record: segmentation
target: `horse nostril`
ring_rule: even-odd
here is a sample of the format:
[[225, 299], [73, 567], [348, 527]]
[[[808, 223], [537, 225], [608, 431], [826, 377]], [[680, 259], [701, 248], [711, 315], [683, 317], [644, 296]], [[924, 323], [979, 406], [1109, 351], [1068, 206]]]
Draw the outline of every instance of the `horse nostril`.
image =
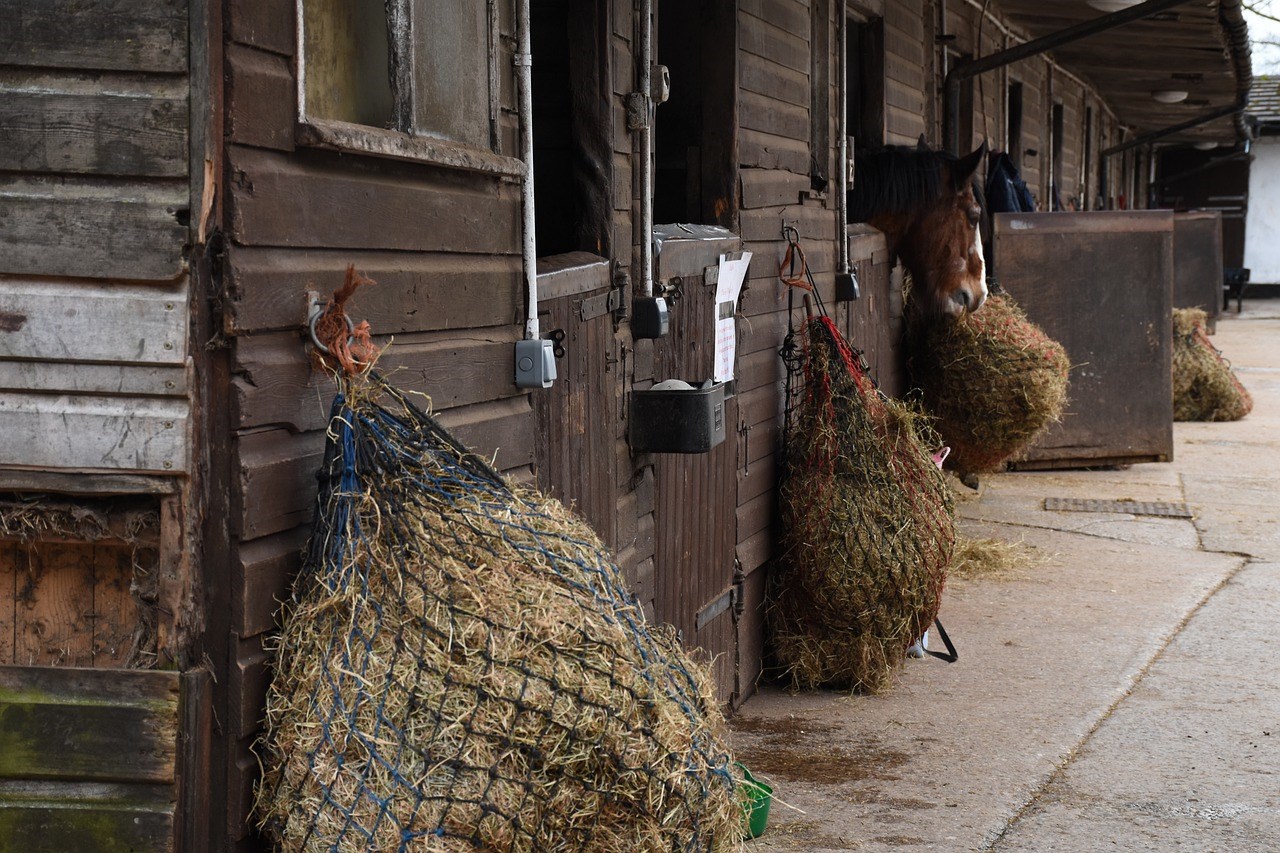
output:
[[968, 310], [971, 302], [971, 294], [965, 289], [961, 288], [954, 293], [951, 298], [962, 311]]

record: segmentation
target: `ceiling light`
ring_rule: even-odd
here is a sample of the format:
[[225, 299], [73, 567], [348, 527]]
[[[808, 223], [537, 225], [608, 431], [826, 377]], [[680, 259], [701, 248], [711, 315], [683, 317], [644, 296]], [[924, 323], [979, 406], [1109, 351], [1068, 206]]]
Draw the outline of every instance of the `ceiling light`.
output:
[[1164, 104], [1172, 104], [1179, 103], [1187, 99], [1189, 93], [1184, 90], [1160, 90], [1152, 92], [1152, 96], [1155, 101]]
[[1137, 5], [1144, 0], [1086, 0], [1087, 4], [1092, 7], [1108, 13], [1114, 13]]
[[1217, 147], [1219, 143], [1212, 141], [1202, 141], [1194, 144], [1194, 148], [1204, 151], [1211, 150]]

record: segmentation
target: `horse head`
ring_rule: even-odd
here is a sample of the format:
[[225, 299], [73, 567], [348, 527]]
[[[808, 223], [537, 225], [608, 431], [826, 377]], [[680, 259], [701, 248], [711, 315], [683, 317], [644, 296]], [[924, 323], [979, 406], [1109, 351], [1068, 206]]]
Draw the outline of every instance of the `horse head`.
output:
[[986, 144], [962, 158], [923, 148], [889, 147], [856, 157], [854, 189], [850, 193], [850, 219], [867, 222], [885, 233], [891, 251], [913, 275], [912, 305], [926, 316], [957, 316], [980, 309], [988, 295], [980, 225], [983, 213], [973, 180], [986, 154]]

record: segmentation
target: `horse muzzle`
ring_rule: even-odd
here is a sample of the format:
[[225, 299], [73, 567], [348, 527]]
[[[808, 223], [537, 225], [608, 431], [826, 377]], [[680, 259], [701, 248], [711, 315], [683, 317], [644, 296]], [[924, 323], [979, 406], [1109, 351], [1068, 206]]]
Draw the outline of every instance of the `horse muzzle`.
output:
[[978, 311], [984, 304], [988, 295], [985, 286], [975, 296], [967, 287], [960, 287], [946, 299], [944, 306], [944, 313], [957, 318], [968, 312], [972, 313]]

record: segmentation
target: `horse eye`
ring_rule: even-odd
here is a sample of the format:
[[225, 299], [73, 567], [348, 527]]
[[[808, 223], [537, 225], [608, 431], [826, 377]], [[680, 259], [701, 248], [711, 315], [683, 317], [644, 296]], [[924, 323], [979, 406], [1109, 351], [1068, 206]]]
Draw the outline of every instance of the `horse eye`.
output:
[[977, 225], [981, 217], [981, 211], [979, 207], [973, 206], [968, 209], [967, 214], [967, 218], [970, 225]]

